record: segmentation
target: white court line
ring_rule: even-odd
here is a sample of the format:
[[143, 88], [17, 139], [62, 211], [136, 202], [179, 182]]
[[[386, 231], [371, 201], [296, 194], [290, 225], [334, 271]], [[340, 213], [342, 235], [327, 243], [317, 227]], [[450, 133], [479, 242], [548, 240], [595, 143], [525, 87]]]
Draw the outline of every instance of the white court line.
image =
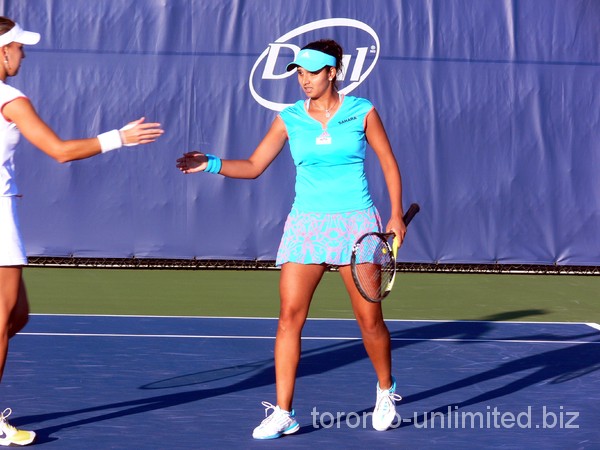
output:
[[[132, 338], [167, 338], [190, 339], [251, 339], [274, 340], [276, 336], [245, 336], [223, 335], [188, 335], [166, 334], [132, 334], [110, 333], [66, 333], [22, 332], [18, 335], [31, 336], [54, 336], [77, 337], [109, 337]], [[459, 342], [488, 343], [516, 343], [539, 344], [564, 344], [568, 345], [583, 344], [600, 344], [600, 342], [578, 341], [536, 340], [508, 339], [430, 338], [392, 338], [392, 341], [430, 342]], [[34, 316], [65, 317], [97, 317], [120, 318], [143, 318], [194, 319], [210, 319], [221, 320], [225, 319], [244, 320], [269, 320], [276, 321], [278, 318], [258, 317], [233, 317], [211, 316], [166, 316], [144, 315], [115, 315], [93, 314], [47, 314], [33, 313]], [[432, 323], [498, 323], [514, 325], [525, 324], [550, 325], [554, 324], [563, 325], [585, 325], [600, 331], [600, 325], [595, 323], [573, 322], [548, 322], [512, 321], [508, 322], [502, 321], [449, 320], [428, 320], [422, 319], [414, 320], [392, 319], [385, 322]], [[362, 340], [358, 337], [350, 337], [338, 336], [334, 337], [302, 336], [302, 340], [322, 340], [351, 341]], [[355, 321], [355, 319], [345, 319], [309, 318], [308, 321]]]
[[157, 334], [126, 334], [104, 333], [61, 333], [39, 332], [22, 332], [17, 335], [24, 336], [55, 336], [78, 337], [112, 337], [143, 338], [171, 338], [194, 339], [275, 339], [275, 336], [242, 336], [224, 335], [220, 336], [214, 335], [185, 335], [163, 334], [165, 335]]
[[[159, 315], [128, 315], [122, 314], [116, 315], [112, 314], [65, 314], [59, 313], [55, 314], [49, 313], [30, 313], [30, 316], [67, 317], [98, 317], [121, 318], [148, 318], [189, 319], [223, 319], [246, 320], [278, 320], [278, 317], [252, 317], [230, 316], [181, 316]], [[385, 322], [429, 323], [485, 323], [522, 324], [538, 324], [542, 325], [547, 324], [570, 325], [586, 325], [596, 329], [600, 330], [600, 324], [586, 322], [542, 321], [497, 321], [475, 320], [460, 320], [420, 319], [385, 319]], [[307, 321], [357, 321], [353, 318], [308, 318]]]
[[[135, 334], [93, 333], [60, 333], [27, 332], [18, 334], [25, 336], [52, 336], [75, 337], [106, 337], [129, 338], [168, 338], [191, 339], [247, 339], [274, 340], [276, 336], [245, 336], [223, 335], [179, 335], [167, 334], [163, 335], [155, 334]], [[392, 341], [431, 342], [461, 342], [484, 343], [516, 343], [539, 344], [561, 344], [565, 345], [582, 344], [600, 344], [600, 341], [593, 342], [585, 341], [567, 341], [545, 340], [498, 339], [474, 339], [452, 338], [391, 338]], [[358, 337], [333, 337], [303, 336], [301, 340], [313, 340], [317, 341], [321, 340], [348, 341], [358, 341], [362, 339]]]
[[585, 324], [595, 329], [600, 330], [600, 325], [595, 323], [589, 323]]

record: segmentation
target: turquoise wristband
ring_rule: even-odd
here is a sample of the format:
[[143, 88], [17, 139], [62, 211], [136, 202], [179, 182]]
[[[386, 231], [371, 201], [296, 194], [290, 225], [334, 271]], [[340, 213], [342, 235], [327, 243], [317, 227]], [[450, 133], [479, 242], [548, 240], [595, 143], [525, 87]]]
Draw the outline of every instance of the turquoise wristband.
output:
[[218, 157], [211, 154], [206, 154], [207, 159], [208, 157], [207, 166], [204, 172], [207, 172], [217, 174], [220, 172], [222, 165], [222, 160]]

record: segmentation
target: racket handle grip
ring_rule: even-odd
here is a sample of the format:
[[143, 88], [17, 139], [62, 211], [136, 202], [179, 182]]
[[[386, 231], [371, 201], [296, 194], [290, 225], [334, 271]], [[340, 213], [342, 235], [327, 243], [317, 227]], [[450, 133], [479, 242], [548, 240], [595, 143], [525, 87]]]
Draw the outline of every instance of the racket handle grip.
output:
[[420, 206], [416, 203], [412, 203], [407, 211], [404, 216], [403, 219], [405, 225], [408, 226], [408, 225], [414, 217], [420, 210]]

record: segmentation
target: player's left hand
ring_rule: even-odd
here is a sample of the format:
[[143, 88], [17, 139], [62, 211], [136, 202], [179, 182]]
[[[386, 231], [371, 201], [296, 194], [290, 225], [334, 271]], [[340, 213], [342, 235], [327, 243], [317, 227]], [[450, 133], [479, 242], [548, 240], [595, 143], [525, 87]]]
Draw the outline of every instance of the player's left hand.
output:
[[398, 242], [398, 246], [402, 245], [407, 229], [405, 224], [401, 217], [397, 218], [391, 218], [386, 227], [386, 232], [390, 233], [394, 233], [395, 237]]

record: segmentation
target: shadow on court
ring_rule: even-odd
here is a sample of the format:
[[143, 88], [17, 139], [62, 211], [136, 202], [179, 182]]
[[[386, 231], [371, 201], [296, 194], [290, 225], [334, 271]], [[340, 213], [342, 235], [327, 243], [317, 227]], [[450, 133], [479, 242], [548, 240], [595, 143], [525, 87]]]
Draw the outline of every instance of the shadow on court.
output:
[[[119, 402], [114, 402], [72, 410], [19, 417], [13, 423], [20, 426], [92, 413], [97, 415], [69, 421], [37, 430], [39, 443], [54, 441], [52, 434], [64, 429], [168, 408], [263, 387], [274, 385], [274, 368], [272, 358], [248, 363], [216, 368], [161, 380], [141, 386], [142, 391], [176, 388], [183, 388], [217, 381], [232, 380], [230, 385], [220, 387], [196, 389]], [[460, 408], [513, 394], [538, 383], [559, 384], [600, 370], [600, 346], [586, 343], [572, 345], [500, 363], [495, 368], [465, 377], [459, 380], [445, 383], [406, 395], [401, 404], [406, 405], [450, 392], [464, 393], [464, 400], [451, 404]], [[496, 324], [487, 321], [501, 317], [496, 316], [473, 322], [438, 322], [391, 332], [393, 352], [421, 342], [438, 339], [451, 340], [462, 345], [481, 339], [499, 340], [494, 336]], [[368, 359], [361, 340], [350, 340], [330, 344], [303, 351], [297, 378], [309, 377], [329, 372]], [[512, 382], [471, 396], [470, 386], [511, 375]], [[561, 342], [566, 338], [545, 332], [528, 335], [505, 335], [500, 340], [547, 340]], [[525, 310], [503, 314], [501, 318], [520, 318], [545, 313], [538, 310]], [[597, 338], [590, 343], [599, 343], [600, 331], [568, 336], [568, 340], [587, 338]], [[449, 406], [442, 401], [443, 405], [429, 412], [446, 413]], [[302, 433], [317, 431], [314, 427], [301, 428]], [[360, 415], [372, 411], [372, 407], [355, 413]], [[514, 375], [524, 371], [523, 376], [514, 379]], [[244, 345], [253, 345], [251, 340]]]
[[[404, 396], [401, 403], [403, 406], [436, 396], [443, 395], [453, 391], [469, 392], [468, 388], [492, 380], [513, 375], [520, 372], [531, 372], [498, 388], [486, 391], [472, 397], [468, 397], [461, 401], [440, 406], [415, 417], [412, 422], [397, 424], [398, 428], [406, 426], [413, 426], [415, 422], [423, 423], [433, 416], [445, 415], [450, 411], [463, 409], [471, 405], [480, 404], [487, 404], [492, 400], [510, 395], [539, 383], [554, 384], [560, 384], [592, 373], [600, 370], [600, 346], [591, 344], [600, 344], [600, 340], [587, 343], [550, 351], [500, 364], [497, 368], [490, 370], [430, 389]], [[530, 406], [541, 406], [544, 401], [548, 402], [550, 398], [532, 398]], [[361, 416], [366, 413], [371, 412], [374, 408], [369, 408], [350, 413]], [[330, 425], [345, 421], [347, 414], [326, 425]], [[594, 392], [593, 395], [600, 399], [600, 395]]]

